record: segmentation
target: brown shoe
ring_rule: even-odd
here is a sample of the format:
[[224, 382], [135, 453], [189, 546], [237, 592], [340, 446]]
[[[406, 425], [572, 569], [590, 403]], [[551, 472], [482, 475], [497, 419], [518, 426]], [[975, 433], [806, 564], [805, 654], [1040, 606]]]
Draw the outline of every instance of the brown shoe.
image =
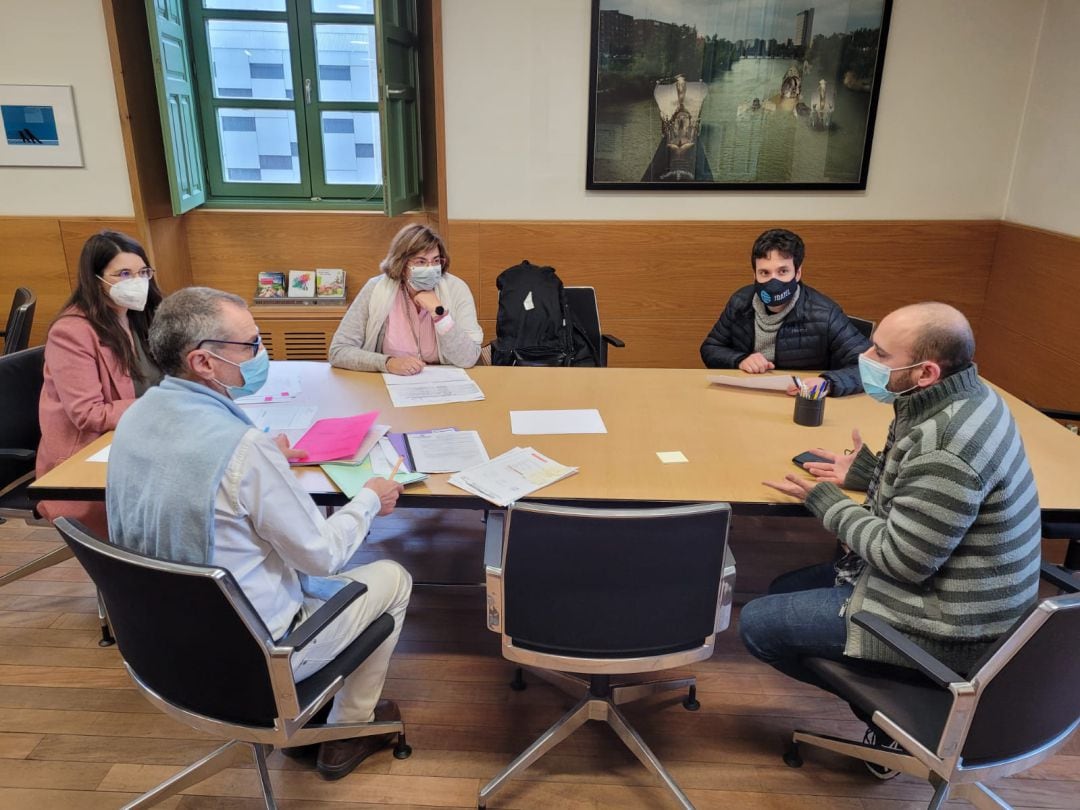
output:
[[[368, 757], [390, 744], [397, 735], [397, 731], [385, 734], [330, 741], [321, 744], [316, 763], [319, 772], [326, 780], [336, 780], [346, 776]], [[401, 717], [400, 711], [396, 703], [387, 699], [382, 699], [377, 703], [374, 713], [374, 719], [379, 722], [400, 721]]]

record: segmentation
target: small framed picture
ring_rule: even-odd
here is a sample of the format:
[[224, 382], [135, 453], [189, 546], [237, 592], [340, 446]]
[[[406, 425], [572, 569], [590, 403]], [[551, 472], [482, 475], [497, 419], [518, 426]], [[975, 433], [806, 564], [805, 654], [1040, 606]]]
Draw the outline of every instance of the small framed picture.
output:
[[316, 293], [315, 280], [315, 270], [289, 270], [288, 295], [291, 298], [314, 298]]
[[345, 275], [344, 270], [319, 268], [316, 272], [316, 289], [318, 298], [326, 298], [345, 299]]
[[76, 119], [71, 85], [14, 85], [0, 84], [0, 166], [62, 166], [79, 167], [84, 166]]
[[285, 273], [281, 272], [266, 271], [258, 273], [258, 281], [255, 296], [256, 300], [277, 299], [286, 297], [285, 282]]

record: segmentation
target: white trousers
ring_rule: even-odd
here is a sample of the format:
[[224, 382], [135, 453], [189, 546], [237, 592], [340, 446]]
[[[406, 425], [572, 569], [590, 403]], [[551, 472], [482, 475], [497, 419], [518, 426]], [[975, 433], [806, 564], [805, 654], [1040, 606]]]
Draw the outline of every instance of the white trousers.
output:
[[[394, 631], [346, 680], [334, 699], [329, 723], [370, 722], [374, 719], [374, 708], [381, 694], [391, 658], [402, 628], [412, 588], [411, 576], [403, 567], [392, 561], [381, 560], [341, 572], [336, 576], [364, 583], [368, 589], [366, 593], [354, 601], [324, 630], [301, 651], [293, 655], [292, 663], [294, 675], [298, 681], [311, 675], [330, 662], [383, 613], [389, 613], [394, 619]], [[298, 618], [302, 622], [309, 618], [325, 601], [309, 595], [305, 599]]]

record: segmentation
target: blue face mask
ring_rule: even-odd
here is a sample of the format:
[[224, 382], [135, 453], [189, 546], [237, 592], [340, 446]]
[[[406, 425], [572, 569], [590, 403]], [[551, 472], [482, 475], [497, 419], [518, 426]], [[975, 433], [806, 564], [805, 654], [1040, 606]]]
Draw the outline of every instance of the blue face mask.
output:
[[236, 366], [240, 369], [244, 382], [242, 386], [229, 386], [215, 379], [214, 381], [225, 388], [232, 399], [254, 395], [264, 386], [268, 378], [269, 366], [269, 357], [265, 349], [261, 349], [254, 357], [241, 363], [236, 363], [216, 354], [210, 353], [218, 359]]
[[411, 266], [409, 269], [409, 283], [416, 291], [429, 291], [435, 288], [442, 275], [442, 269], [440, 264], [420, 266]]
[[913, 368], [922, 364], [922, 362], [896, 368], [891, 368], [863, 354], [859, 354], [858, 361], [861, 381], [865, 392], [877, 401], [886, 404], [890, 404], [896, 400], [899, 395], [907, 393], [919, 386], [915, 386], [900, 392], [893, 392], [887, 388], [892, 372]]

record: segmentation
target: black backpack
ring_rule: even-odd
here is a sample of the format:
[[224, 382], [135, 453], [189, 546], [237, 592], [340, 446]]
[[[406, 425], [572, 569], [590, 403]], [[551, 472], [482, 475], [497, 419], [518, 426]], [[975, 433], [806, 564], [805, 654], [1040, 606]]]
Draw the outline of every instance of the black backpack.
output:
[[504, 270], [496, 279], [499, 295], [495, 340], [492, 344], [492, 365], [571, 366], [596, 366], [596, 352], [584, 331], [575, 323], [568, 305], [563, 283], [553, 268], [534, 266], [525, 259], [521, 264]]

